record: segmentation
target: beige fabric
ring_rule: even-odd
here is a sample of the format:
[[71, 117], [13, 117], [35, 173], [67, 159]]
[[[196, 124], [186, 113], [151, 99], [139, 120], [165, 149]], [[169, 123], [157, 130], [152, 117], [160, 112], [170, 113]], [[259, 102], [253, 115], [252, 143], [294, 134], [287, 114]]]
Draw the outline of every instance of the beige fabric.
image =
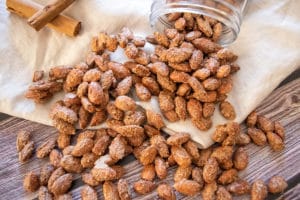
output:
[[[91, 36], [102, 30], [112, 33], [117, 33], [124, 25], [132, 28], [138, 35], [145, 36], [153, 31], [149, 26], [148, 18], [150, 11], [151, 0], [93, 0], [85, 1], [78, 1], [65, 12], [74, 18], [82, 20], [83, 24], [82, 34], [74, 39], [62, 35], [48, 29], [44, 29], [37, 33], [27, 25], [25, 20], [14, 15], [10, 15], [5, 9], [4, 1], [0, 1], [0, 111], [9, 114], [45, 124], [52, 125], [47, 113], [50, 106], [56, 99], [62, 98], [61, 94], [56, 96], [53, 100], [45, 105], [36, 105], [22, 96], [31, 81], [32, 72], [37, 69], [48, 70], [51, 66], [63, 64], [75, 64], [84, 59], [86, 54]], [[300, 65], [300, 14], [299, 9], [300, 1], [294, 0], [279, 1], [275, 0], [251, 0], [249, 4], [248, 11], [246, 15], [237, 41], [231, 45], [232, 50], [238, 54], [241, 69], [234, 78], [234, 88], [229, 97], [229, 101], [233, 103], [236, 109], [238, 122], [242, 122], [249, 113], [286, 77]], [[193, 139], [199, 143], [202, 148], [212, 145], [210, 137], [214, 128], [204, 133], [198, 130], [188, 121], [184, 122], [172, 123], [166, 122], [168, 129], [176, 131], [185, 131], [190, 133]], [[145, 107], [159, 111], [157, 103], [154, 97], [150, 103], [139, 103]], [[214, 117], [214, 125], [226, 122], [220, 115], [217, 108]], [[113, 57], [120, 61], [124, 59], [122, 54], [119, 50]]]

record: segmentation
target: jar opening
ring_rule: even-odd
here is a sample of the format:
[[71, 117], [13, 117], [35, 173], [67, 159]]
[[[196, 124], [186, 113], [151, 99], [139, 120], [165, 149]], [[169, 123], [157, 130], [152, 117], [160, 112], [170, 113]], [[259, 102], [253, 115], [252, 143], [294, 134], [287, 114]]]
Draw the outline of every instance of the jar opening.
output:
[[152, 6], [152, 11], [150, 17], [150, 22], [152, 27], [159, 31], [163, 31], [166, 28], [171, 28], [173, 23], [169, 22], [166, 16], [168, 14], [176, 12], [182, 12], [182, 13], [186, 12], [195, 14], [204, 15], [215, 19], [222, 23], [223, 29], [221, 37], [219, 41], [220, 45], [226, 46], [232, 43], [236, 39], [238, 34], [240, 30], [241, 18], [242, 18], [236, 8], [226, 2], [221, 4], [223, 5], [222, 9], [219, 9], [205, 5], [199, 4], [193, 4], [189, 2], [182, 1], [182, 2], [163, 4], [158, 2], [154, 2]]

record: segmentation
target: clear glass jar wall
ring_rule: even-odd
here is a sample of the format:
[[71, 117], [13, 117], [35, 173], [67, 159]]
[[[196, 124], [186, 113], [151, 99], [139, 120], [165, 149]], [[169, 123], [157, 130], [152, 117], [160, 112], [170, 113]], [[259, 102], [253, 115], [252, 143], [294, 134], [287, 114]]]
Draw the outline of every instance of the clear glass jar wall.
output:
[[225, 46], [230, 44], [235, 41], [239, 33], [242, 22], [242, 18], [247, 4], [247, 0], [154, 0], [151, 9], [150, 22], [153, 27], [158, 30], [162, 30], [166, 27], [170, 27], [171, 23], [167, 19], [166, 15], [176, 12], [187, 12], [196, 14], [205, 15], [213, 18], [217, 20], [223, 24], [223, 31], [219, 43]]

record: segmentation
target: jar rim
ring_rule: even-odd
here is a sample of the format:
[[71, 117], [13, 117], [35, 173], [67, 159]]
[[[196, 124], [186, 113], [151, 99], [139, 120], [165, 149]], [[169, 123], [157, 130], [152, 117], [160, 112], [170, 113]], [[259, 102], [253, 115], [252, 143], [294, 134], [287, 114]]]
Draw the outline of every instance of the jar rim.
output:
[[222, 36], [219, 42], [221, 45], [226, 46], [230, 44], [235, 41], [240, 30], [241, 20], [242, 22], [242, 17], [240, 13], [231, 5], [225, 2], [221, 3], [234, 14], [229, 15], [225, 12], [219, 9], [212, 7], [204, 5], [183, 1], [172, 3], [167, 3], [163, 4], [155, 0], [151, 8], [150, 21], [150, 25], [157, 28], [159, 22], [166, 27], [171, 27], [171, 23], [167, 21], [165, 15], [176, 12], [182, 12], [182, 13], [186, 12], [203, 15], [214, 18], [223, 24], [223, 31]]

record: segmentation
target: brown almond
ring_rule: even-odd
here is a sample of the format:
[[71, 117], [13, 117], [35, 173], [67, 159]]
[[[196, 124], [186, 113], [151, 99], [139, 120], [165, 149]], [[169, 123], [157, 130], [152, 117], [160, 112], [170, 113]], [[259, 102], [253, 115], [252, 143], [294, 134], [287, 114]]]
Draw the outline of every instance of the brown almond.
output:
[[40, 184], [43, 185], [47, 185], [49, 179], [51, 175], [55, 169], [54, 166], [53, 166], [50, 164], [45, 164], [40, 170], [40, 175], [39, 180], [40, 178]]
[[109, 69], [113, 71], [114, 76], [118, 79], [122, 79], [130, 75], [130, 72], [123, 64], [115, 62], [110, 61], [110, 62], [107, 63]]
[[162, 135], [156, 134], [158, 135], [153, 135], [150, 139], [150, 143], [155, 146], [157, 150], [159, 155], [163, 158], [168, 158], [170, 154], [169, 151], [169, 149], [167, 143], [165, 139]]
[[137, 96], [139, 100], [144, 101], [149, 101], [151, 98], [151, 94], [149, 90], [144, 85], [140, 83], [136, 83], [135, 86], [135, 91]]
[[273, 132], [274, 130], [274, 123], [269, 119], [264, 116], [259, 116], [258, 114], [257, 121], [257, 126], [266, 133], [267, 132]]
[[194, 99], [190, 99], [187, 103], [187, 108], [188, 112], [191, 117], [192, 118], [197, 119], [202, 118], [202, 105], [198, 100]]
[[46, 141], [39, 146], [36, 151], [36, 154], [38, 158], [43, 158], [49, 155], [52, 150], [54, 149], [56, 142], [56, 140], [54, 139], [50, 139]]
[[120, 179], [118, 182], [117, 187], [119, 196], [121, 200], [131, 200], [130, 194], [129, 193], [129, 189], [128, 182], [124, 179]]
[[58, 168], [54, 171], [53, 172], [49, 178], [48, 181], [48, 188], [49, 188], [53, 185], [54, 181], [60, 177], [61, 176], [65, 174], [65, 172], [63, 168], [61, 167]]
[[95, 154], [90, 152], [85, 154], [84, 154], [81, 159], [81, 166], [84, 168], [91, 168], [93, 167], [95, 162], [98, 158], [99, 157]]
[[212, 148], [206, 148], [208, 149], [204, 149], [200, 150], [200, 155], [199, 159], [195, 161], [195, 164], [200, 167], [203, 167], [204, 166], [211, 155], [212, 153]]
[[267, 140], [265, 133], [259, 129], [255, 128], [248, 128], [248, 134], [251, 138], [254, 143], [259, 146], [262, 146], [266, 144]]
[[191, 196], [195, 195], [199, 192], [200, 192], [201, 187], [200, 186], [196, 181], [188, 180], [184, 179], [180, 181], [175, 183], [174, 186], [175, 189], [179, 192], [187, 196]]
[[167, 140], [167, 144], [171, 146], [179, 146], [185, 143], [190, 139], [190, 135], [187, 133], [181, 132], [170, 136]]
[[250, 186], [248, 182], [244, 180], [238, 180], [228, 185], [227, 188], [228, 191], [236, 195], [240, 195], [247, 194], [250, 192]]
[[77, 143], [74, 147], [73, 152], [72, 150], [72, 155], [78, 157], [82, 156], [87, 153], [91, 152], [92, 149], [94, 145], [94, 141], [91, 139], [89, 138], [85, 138], [81, 140], [77, 142]]
[[53, 198], [52, 194], [50, 193], [47, 187], [43, 186], [42, 185], [39, 189], [38, 194], [38, 199], [41, 200], [52, 200]]
[[190, 140], [184, 144], [184, 147], [191, 157], [192, 157], [193, 161], [197, 161], [200, 157], [199, 151], [198, 148], [197, 143], [196, 143], [193, 141]]
[[64, 174], [56, 179], [53, 183], [49, 189], [54, 195], [58, 195], [66, 193], [70, 188], [72, 183], [73, 178], [72, 174]]
[[166, 125], [164, 123], [162, 117], [160, 114], [154, 112], [154, 111], [147, 109], [146, 112], [147, 120], [150, 126], [151, 125], [155, 127], [155, 128], [160, 129]]
[[243, 170], [247, 167], [248, 163], [248, 153], [247, 153], [245, 148], [241, 147], [239, 147], [235, 152], [233, 158], [234, 167], [238, 170]]
[[144, 164], [143, 169], [141, 173], [141, 178], [145, 180], [152, 181], [154, 180], [156, 174], [154, 164], [147, 164], [149, 165], [145, 165]]
[[117, 173], [114, 169], [110, 168], [112, 167], [104, 166], [100, 168], [96, 165], [91, 171], [92, 176], [93, 174], [94, 179], [100, 182], [104, 181], [115, 180], [117, 177]]
[[213, 183], [205, 184], [205, 185], [201, 195], [202, 195], [202, 199], [205, 200], [215, 199], [216, 197], [216, 192], [218, 187], [216, 183], [217, 182], [211, 182]]
[[90, 173], [82, 173], [81, 177], [83, 182], [88, 185], [94, 187], [99, 185], [100, 183], [96, 180], [94, 178], [92, 174]]
[[105, 181], [103, 185], [103, 192], [104, 200], [120, 200], [120, 199], [117, 188], [113, 183], [109, 181]]
[[174, 158], [174, 159], [178, 165], [184, 167], [188, 167], [191, 163], [191, 158], [190, 156], [185, 149], [179, 146], [172, 146], [171, 148], [171, 152]]
[[215, 43], [208, 39], [204, 38], [198, 38], [192, 41], [192, 42], [196, 48], [200, 50], [204, 53], [211, 53], [216, 52], [221, 49], [221, 46], [219, 44]]
[[161, 183], [157, 188], [157, 192], [159, 197], [163, 200], [176, 200], [176, 196], [171, 186], [165, 183]]
[[214, 113], [215, 107], [214, 103], [204, 103], [203, 106], [203, 117], [206, 118], [212, 117]]
[[156, 135], [160, 135], [160, 130], [159, 130], [154, 127], [147, 124], [145, 124], [144, 127], [145, 131], [149, 138], [150, 136], [150, 138]]
[[210, 90], [215, 90], [219, 88], [221, 84], [221, 81], [215, 78], [208, 78], [202, 82], [204, 88], [209, 91]]
[[232, 200], [232, 196], [224, 187], [220, 186], [219, 186], [217, 191], [216, 194], [216, 200]]
[[268, 193], [268, 191], [267, 187], [262, 180], [259, 179], [257, 180], [252, 184], [251, 193], [251, 200], [263, 200], [267, 197]]
[[207, 37], [211, 37], [213, 35], [213, 31], [208, 21], [199, 16], [197, 16], [196, 19], [197, 24], [200, 31], [204, 33]]
[[60, 166], [64, 168], [63, 169], [67, 171], [67, 172], [74, 173], [79, 173], [83, 170], [82, 169], [81, 163], [79, 158], [74, 157], [71, 155], [64, 155], [61, 160], [60, 162]]
[[229, 75], [231, 71], [231, 66], [229, 65], [222, 65], [222, 67], [221, 65], [217, 71], [216, 76], [216, 77], [220, 79], [225, 77], [229, 76]]
[[82, 80], [84, 81], [82, 82], [96, 82], [100, 80], [101, 74], [102, 74], [100, 70], [96, 68], [95, 68], [88, 70], [84, 75]]
[[17, 139], [16, 144], [17, 150], [19, 153], [30, 140], [31, 134], [29, 131], [23, 130], [19, 130], [21, 131], [18, 131], [17, 135]]
[[96, 200], [98, 199], [96, 190], [93, 188], [87, 185], [83, 186], [81, 189], [81, 194], [80, 192], [82, 200]]
[[273, 176], [269, 181], [268, 186], [268, 190], [269, 192], [274, 194], [283, 192], [288, 186], [288, 185], [284, 178], [280, 176]]
[[143, 195], [149, 193], [154, 190], [156, 186], [155, 185], [153, 182], [145, 180], [140, 180], [136, 182], [133, 185], [133, 189], [139, 194]]
[[176, 112], [174, 111], [176, 110], [171, 110], [169, 111], [163, 112], [163, 116], [170, 122], [176, 122], [180, 120]]
[[128, 94], [132, 86], [133, 82], [132, 78], [133, 77], [130, 76], [126, 77], [118, 83], [118, 84], [115, 90], [118, 96], [120, 96]]
[[166, 112], [174, 109], [175, 107], [174, 101], [171, 93], [166, 91], [161, 91], [158, 97], [159, 105], [160, 109], [162, 112]]
[[115, 127], [115, 131], [116, 131], [120, 134], [125, 137], [132, 137], [140, 135], [144, 133], [144, 129], [140, 126], [136, 125], [123, 125], [125, 126], [121, 126]]
[[221, 113], [224, 118], [231, 120], [235, 119], [236, 115], [234, 108], [228, 101], [224, 101], [220, 103], [219, 108]]
[[176, 94], [180, 96], [184, 96], [182, 97], [189, 95], [190, 91], [191, 91], [191, 87], [188, 85], [190, 84], [184, 83], [180, 85], [179, 86], [177, 90]]
[[166, 90], [171, 92], [175, 92], [177, 88], [176, 83], [171, 80], [167, 75], [166, 77], [159, 75], [157, 75], [157, 81], [161, 87], [162, 88]]
[[54, 149], [50, 152], [49, 156], [49, 160], [52, 165], [56, 168], [58, 168], [60, 165], [60, 161], [63, 156], [61, 152], [56, 149]]
[[192, 179], [197, 182], [198, 182], [201, 188], [204, 186], [203, 173], [202, 169], [198, 167], [194, 167], [192, 171]]
[[279, 121], [275, 121], [277, 122], [274, 122], [274, 132], [280, 136], [283, 141], [285, 138], [285, 130], [281, 123]]
[[192, 168], [191, 166], [185, 167], [183, 167], [179, 166], [176, 170], [174, 176], [174, 181], [175, 183], [180, 181], [184, 179], [189, 179], [189, 176], [190, 178], [192, 172]]
[[135, 101], [131, 98], [126, 96], [118, 96], [115, 100], [115, 106], [121, 110], [125, 111], [134, 110], [136, 109], [136, 105]]
[[203, 118], [196, 119], [192, 118], [192, 122], [194, 126], [195, 126], [200, 130], [204, 131], [209, 130], [212, 126], [212, 122], [211, 118], [207, 118], [201, 117]]
[[81, 103], [83, 108], [90, 113], [94, 113], [96, 109], [95, 106], [91, 103], [87, 97], [82, 97], [81, 99]]
[[99, 156], [105, 155], [104, 154], [110, 143], [110, 137], [108, 135], [104, 135], [100, 137], [95, 141], [95, 142], [94, 146], [92, 150], [93, 153]]
[[116, 137], [112, 140], [112, 141], [109, 147], [109, 154], [112, 159], [117, 161], [125, 157], [126, 153], [126, 149], [127, 143], [125, 139], [121, 136], [120, 135]]
[[155, 147], [154, 146], [150, 146], [148, 147], [143, 150], [142, 151], [140, 155], [139, 160], [142, 163], [140, 164], [147, 165], [153, 163], [157, 154], [157, 151]]
[[185, 99], [183, 97], [177, 96], [177, 98], [176, 96], [174, 100], [175, 106], [175, 111], [180, 119], [183, 120], [185, 120], [187, 117], [187, 103]]
[[27, 143], [19, 153], [19, 161], [21, 162], [25, 162], [31, 158], [33, 154], [34, 150], [34, 143], [35, 142], [31, 141]]
[[127, 111], [125, 114], [124, 118], [123, 120], [125, 125], [140, 125], [144, 124], [145, 120], [146, 122], [146, 117], [144, 112], [140, 111]]
[[218, 183], [223, 184], [221, 185], [226, 185], [231, 183], [237, 180], [238, 178], [238, 171], [235, 169], [234, 168], [227, 170], [223, 171], [221, 175], [220, 175], [218, 179]]
[[219, 164], [223, 164], [227, 161], [232, 159], [233, 153], [233, 147], [231, 146], [220, 146], [222, 147], [218, 147], [214, 149], [211, 155], [211, 157], [212, 157], [216, 158]]
[[103, 90], [107, 90], [110, 89], [113, 84], [113, 83], [115, 79], [114, 75], [112, 70], [108, 70], [104, 72], [101, 76], [100, 83], [102, 87]]
[[251, 139], [248, 134], [244, 133], [241, 133], [237, 135], [236, 140], [236, 145], [244, 146], [250, 143], [251, 141]]
[[142, 79], [142, 83], [145, 87], [149, 88], [148, 89], [151, 93], [153, 95], [157, 96], [159, 94], [160, 90], [160, 88], [157, 82], [154, 78], [150, 77], [143, 77]]
[[71, 141], [71, 135], [63, 134], [64, 133], [60, 133], [58, 134], [57, 143], [59, 148], [62, 149], [63, 149], [70, 145]]
[[29, 192], [33, 192], [37, 190], [38, 190], [38, 189], [40, 185], [39, 181], [39, 177], [33, 172], [32, 171], [26, 174], [23, 182], [23, 186], [25, 190]]
[[272, 132], [267, 132], [267, 138], [271, 148], [275, 151], [280, 151], [284, 149], [284, 143], [281, 137], [276, 134]]
[[223, 60], [225, 60], [231, 62], [235, 61], [237, 58], [237, 56], [227, 48], [222, 48], [224, 49], [220, 49], [217, 53], [217, 58]]
[[155, 162], [155, 171], [159, 179], [161, 179], [161, 180], [166, 178], [167, 176], [167, 168], [168, 168], [166, 163], [162, 158], [158, 157], [156, 157], [154, 164]]
[[204, 166], [203, 169], [203, 178], [206, 183], [211, 183], [215, 181], [216, 180], [219, 169], [218, 163], [216, 159], [213, 157], [211, 157], [211, 159], [210, 157]]

